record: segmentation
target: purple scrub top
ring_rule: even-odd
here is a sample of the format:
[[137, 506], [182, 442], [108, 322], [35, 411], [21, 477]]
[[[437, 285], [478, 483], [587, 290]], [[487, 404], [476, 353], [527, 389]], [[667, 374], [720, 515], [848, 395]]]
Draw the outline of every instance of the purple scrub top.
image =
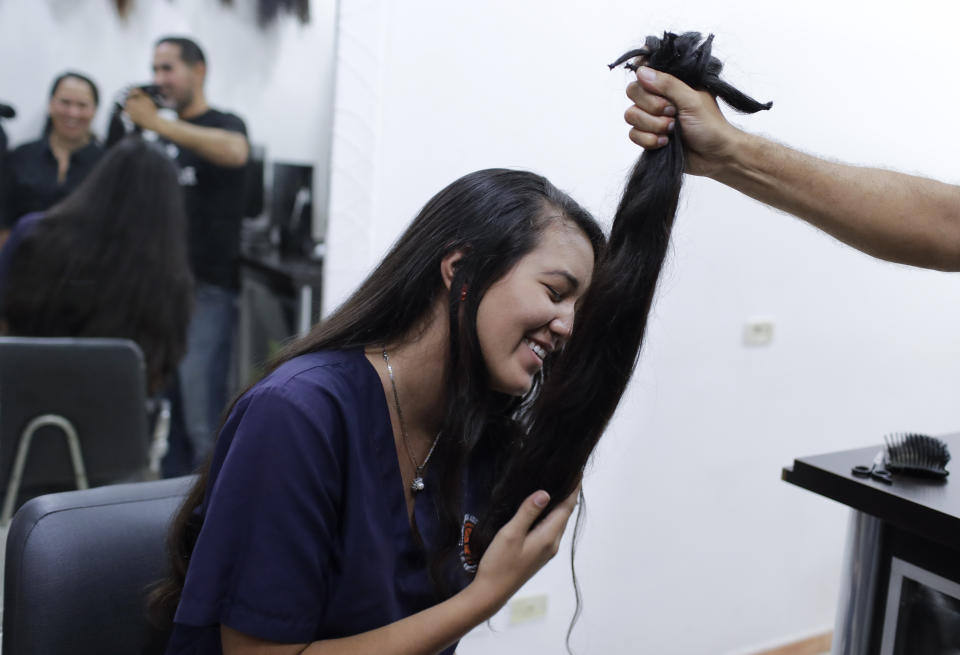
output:
[[[312, 352], [285, 363], [245, 394], [235, 405], [217, 440], [204, 501], [199, 509], [203, 522], [190, 562], [167, 654], [221, 653], [219, 623], [263, 639], [283, 643], [301, 643], [353, 635], [389, 624], [433, 605], [437, 601], [428, 578], [425, 556], [415, 543], [408, 520], [389, 413], [380, 379], [361, 351]], [[428, 468], [426, 489], [418, 495], [415, 508], [417, 525], [427, 545], [434, 543], [436, 516]], [[457, 583], [464, 587], [470, 578], [461, 570]], [[455, 645], [442, 652], [453, 654]]]

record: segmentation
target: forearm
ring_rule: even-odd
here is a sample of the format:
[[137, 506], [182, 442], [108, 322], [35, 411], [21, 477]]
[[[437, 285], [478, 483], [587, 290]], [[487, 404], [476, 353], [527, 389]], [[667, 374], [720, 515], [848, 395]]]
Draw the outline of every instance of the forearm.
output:
[[462, 637], [475, 626], [490, 618], [500, 608], [494, 594], [483, 592], [474, 583], [447, 600], [415, 614], [374, 630], [343, 638], [319, 641], [299, 646], [272, 645], [224, 627], [220, 628], [224, 655], [245, 655], [254, 653], [268, 655], [366, 655], [370, 653], [381, 655], [435, 655]]
[[148, 126], [152, 131], [183, 148], [194, 151], [200, 156], [218, 165], [228, 167], [241, 167], [247, 162], [249, 147], [245, 137], [239, 133], [217, 128], [197, 126], [182, 120], [169, 120], [158, 117]]
[[797, 216], [846, 243], [873, 256], [895, 262], [943, 270], [960, 270], [960, 188], [932, 180], [879, 169], [855, 167], [818, 159], [756, 136], [739, 132], [738, 142], [727, 162], [711, 173], [711, 177], [760, 201]]
[[381, 655], [434, 655], [458, 640], [477, 625], [490, 618], [498, 608], [486, 600], [469, 585], [465, 590], [447, 600], [409, 617], [374, 630], [347, 638], [313, 643], [303, 651], [304, 655], [360, 655], [374, 653]]

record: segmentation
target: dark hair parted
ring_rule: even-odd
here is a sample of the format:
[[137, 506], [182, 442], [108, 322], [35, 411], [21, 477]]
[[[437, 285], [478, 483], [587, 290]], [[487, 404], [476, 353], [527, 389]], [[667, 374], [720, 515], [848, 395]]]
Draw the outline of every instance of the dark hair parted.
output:
[[[98, 88], [94, 81], [89, 77], [81, 73], [74, 71], [65, 71], [56, 77], [51, 86], [49, 94], [50, 100], [54, 97], [61, 83], [67, 79], [76, 79], [89, 85], [95, 108], [99, 105], [99, 93]], [[44, 126], [43, 134], [48, 135], [53, 129], [52, 119], [48, 116]]]
[[[616, 212], [605, 256], [599, 263], [592, 282], [582, 301], [573, 335], [543, 381], [543, 387], [528, 415], [523, 437], [493, 489], [489, 508], [471, 535], [471, 547], [481, 555], [524, 498], [540, 488], [551, 493], [551, 507], [574, 492], [589, 457], [614, 412], [635, 368], [656, 286], [667, 249], [678, 202], [685, 162], [679, 122], [668, 145], [660, 149], [645, 151], [633, 169]], [[645, 65], [673, 75], [695, 88], [708, 90], [743, 112], [753, 112], [770, 107], [756, 102], [718, 78], [722, 63], [710, 55], [712, 35], [701, 43], [701, 34], [692, 32], [681, 35], [666, 33], [663, 38], [648, 37], [644, 48], [626, 53], [614, 65], [643, 56]]]
[[157, 147], [137, 138], [126, 139], [110, 150], [71, 195], [47, 211], [23, 239], [12, 256], [0, 308], [11, 334], [22, 336], [120, 337], [135, 340], [145, 354], [149, 388], [152, 393], [160, 391], [185, 352], [186, 332], [192, 306], [193, 279], [187, 258], [185, 209], [177, 174], [171, 161]]
[[159, 39], [155, 42], [155, 47], [165, 43], [175, 45], [179, 47], [181, 60], [186, 64], [192, 66], [198, 63], [206, 64], [206, 60], [203, 51], [197, 43], [190, 38], [179, 36], [166, 36]]
[[[430, 199], [379, 265], [339, 308], [302, 339], [292, 343], [270, 364], [270, 370], [295, 357], [314, 351], [361, 348], [394, 342], [410, 334], [427, 317], [438, 297], [445, 298], [449, 308], [451, 376], [441, 439], [431, 459], [431, 473], [438, 476], [436, 499], [443, 542], [431, 560], [431, 576], [442, 595], [450, 584], [449, 569], [444, 568], [455, 555], [461, 527], [461, 483], [468, 458], [482, 449], [495, 454], [518, 435], [513, 416], [524, 400], [491, 391], [476, 332], [476, 314], [484, 292], [538, 244], [543, 228], [553, 220], [566, 220], [579, 227], [592, 244], [595, 262], [599, 260], [604, 248], [603, 232], [589, 213], [542, 176], [520, 170], [490, 169], [471, 173], [453, 182]], [[182, 590], [187, 565], [199, 528], [194, 510], [202, 503], [210, 465], [206, 466], [175, 519], [169, 541], [171, 576], [153, 592], [151, 603], [157, 624], [169, 623]], [[456, 251], [462, 252], [448, 292], [441, 275], [441, 259]], [[471, 289], [462, 302], [460, 291], [465, 283]]]

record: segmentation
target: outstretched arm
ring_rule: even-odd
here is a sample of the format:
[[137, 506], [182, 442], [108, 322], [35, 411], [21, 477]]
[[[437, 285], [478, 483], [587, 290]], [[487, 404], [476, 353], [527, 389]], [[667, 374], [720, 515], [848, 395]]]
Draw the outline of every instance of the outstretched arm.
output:
[[680, 120], [688, 156], [688, 173], [710, 177], [767, 204], [797, 216], [846, 243], [873, 256], [895, 262], [947, 271], [960, 271], [960, 188], [932, 180], [880, 169], [851, 166], [816, 158], [763, 138], [743, 132], [727, 122], [710, 94], [696, 91], [670, 75], [644, 67], [637, 71], [637, 81], [628, 85], [627, 96], [635, 103], [624, 115], [631, 128], [630, 139], [645, 149], [662, 147], [671, 136], [673, 121]]

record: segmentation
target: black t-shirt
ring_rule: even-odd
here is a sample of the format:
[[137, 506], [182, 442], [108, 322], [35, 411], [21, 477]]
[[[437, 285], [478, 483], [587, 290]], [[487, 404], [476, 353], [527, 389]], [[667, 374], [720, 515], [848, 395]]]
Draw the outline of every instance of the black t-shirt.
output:
[[0, 209], [2, 226], [9, 228], [13, 226], [20, 217], [33, 212], [46, 210], [73, 191], [94, 167], [103, 153], [103, 147], [93, 140], [83, 147], [71, 153], [70, 161], [65, 180], [61, 184], [58, 180], [58, 163], [50, 147], [48, 137], [44, 138], [20, 146], [8, 154], [3, 166], [3, 205]]
[[[241, 223], [244, 198], [245, 167], [222, 167], [201, 157], [196, 153], [167, 141], [167, 152], [178, 163], [180, 184], [184, 192], [189, 226], [188, 241], [193, 272], [200, 281], [234, 289], [239, 287], [238, 260]], [[197, 126], [222, 129], [247, 135], [243, 120], [233, 114], [210, 109], [202, 115], [186, 120]]]

